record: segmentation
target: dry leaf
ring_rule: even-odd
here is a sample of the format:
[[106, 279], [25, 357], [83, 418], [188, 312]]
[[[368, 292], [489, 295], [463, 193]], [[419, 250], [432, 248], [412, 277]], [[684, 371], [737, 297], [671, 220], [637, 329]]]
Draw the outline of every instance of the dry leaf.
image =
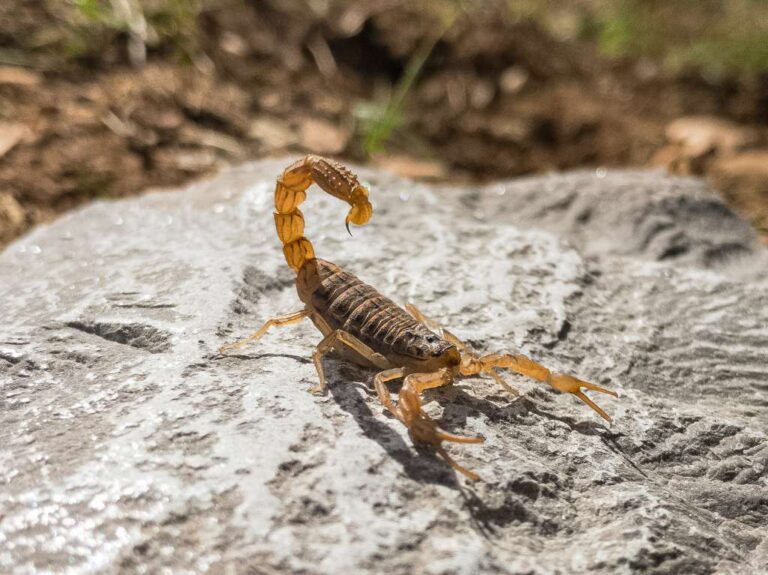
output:
[[0, 122], [0, 158], [4, 156], [7, 153], [30, 133], [29, 129], [24, 124], [4, 122]]
[[446, 169], [444, 165], [437, 161], [415, 158], [403, 155], [388, 155], [384, 156], [378, 156], [374, 158], [375, 165], [400, 176], [415, 179], [427, 180], [440, 179], [446, 177]]
[[298, 139], [296, 132], [290, 128], [286, 122], [275, 118], [267, 117], [261, 117], [253, 120], [250, 125], [248, 132], [248, 137], [252, 139], [257, 140], [267, 147], [277, 149], [285, 148], [296, 143]]
[[301, 146], [312, 152], [320, 154], [337, 154], [343, 151], [346, 147], [349, 137], [349, 133], [330, 122], [321, 119], [309, 118], [301, 122], [299, 130], [299, 137]]
[[38, 73], [23, 68], [12, 66], [0, 66], [0, 84], [8, 84], [26, 86], [35, 86], [40, 84], [41, 78]]
[[754, 144], [757, 139], [757, 134], [754, 130], [729, 121], [714, 117], [706, 116], [691, 116], [680, 118], [667, 125], [666, 134], [668, 140], [682, 146], [684, 154], [694, 157], [702, 155], [712, 151], [722, 154], [731, 153]]

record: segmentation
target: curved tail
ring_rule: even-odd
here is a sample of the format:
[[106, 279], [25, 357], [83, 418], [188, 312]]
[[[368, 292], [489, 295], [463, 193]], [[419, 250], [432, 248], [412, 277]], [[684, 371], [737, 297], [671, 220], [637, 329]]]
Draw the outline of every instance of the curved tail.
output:
[[290, 165], [277, 180], [275, 192], [275, 223], [279, 239], [283, 244], [284, 255], [289, 266], [297, 272], [306, 262], [315, 258], [313, 245], [304, 235], [304, 217], [298, 207], [306, 198], [306, 191], [312, 183], [317, 183], [324, 191], [350, 204], [351, 208], [344, 221], [349, 231], [349, 222], [360, 226], [370, 219], [373, 209], [368, 197], [368, 190], [358, 182], [357, 177], [348, 169], [336, 161], [309, 154], [302, 159]]

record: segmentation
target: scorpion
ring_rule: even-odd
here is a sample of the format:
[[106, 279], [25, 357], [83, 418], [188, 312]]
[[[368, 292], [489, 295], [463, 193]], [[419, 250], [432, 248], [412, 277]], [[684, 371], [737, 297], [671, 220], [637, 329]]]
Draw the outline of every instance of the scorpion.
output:
[[[339, 162], [314, 155], [307, 155], [286, 168], [276, 181], [274, 221], [287, 263], [296, 273], [296, 289], [304, 307], [297, 312], [270, 318], [253, 334], [245, 339], [222, 346], [219, 351], [223, 354], [261, 338], [271, 327], [291, 325], [308, 317], [324, 336], [313, 352], [313, 361], [320, 383], [309, 390], [314, 393], [324, 393], [327, 386], [322, 357], [334, 350], [343, 360], [379, 370], [372, 382], [382, 406], [406, 427], [414, 443], [430, 446], [454, 469], [471, 480], [479, 479], [478, 475], [456, 462], [445, 449], [443, 442], [474, 444], [484, 442], [484, 437], [456, 435], [443, 429], [422, 409], [421, 395], [425, 390], [450, 385], [460, 377], [489, 376], [511, 394], [519, 395], [496, 370], [506, 369], [547, 384], [556, 390], [574, 395], [610, 423], [611, 417], [584, 393], [584, 389], [619, 397], [616, 392], [566, 374], [553, 372], [523, 355], [502, 353], [479, 355], [450, 331], [427, 318], [411, 303], [403, 308], [336, 264], [316, 257], [312, 243], [304, 236], [304, 217], [298, 206], [306, 199], [308, 188], [314, 183], [327, 193], [351, 205], [344, 224], [364, 225], [371, 218], [373, 210], [368, 191], [351, 171]], [[403, 378], [403, 383], [395, 403], [386, 383]]]

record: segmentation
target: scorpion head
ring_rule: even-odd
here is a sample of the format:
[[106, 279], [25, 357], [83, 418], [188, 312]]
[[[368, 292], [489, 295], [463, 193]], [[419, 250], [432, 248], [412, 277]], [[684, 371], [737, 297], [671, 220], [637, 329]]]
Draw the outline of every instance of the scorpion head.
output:
[[434, 371], [445, 367], [454, 368], [458, 368], [461, 362], [461, 357], [459, 352], [454, 345], [433, 333], [429, 332], [428, 333], [419, 335], [412, 344], [410, 350], [412, 356], [419, 368], [428, 371]]

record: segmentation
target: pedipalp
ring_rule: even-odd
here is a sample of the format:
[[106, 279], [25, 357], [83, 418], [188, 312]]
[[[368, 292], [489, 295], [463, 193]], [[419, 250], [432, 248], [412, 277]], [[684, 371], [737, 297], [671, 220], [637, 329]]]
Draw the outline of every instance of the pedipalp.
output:
[[460, 373], [466, 376], [481, 374], [489, 374], [501, 383], [501, 378], [495, 369], [508, 369], [517, 373], [548, 384], [553, 388], [561, 392], [573, 394], [599, 414], [602, 418], [611, 423], [612, 419], [608, 414], [581, 391], [582, 388], [618, 397], [616, 392], [595, 384], [587, 382], [566, 374], [554, 372], [523, 355], [503, 354], [491, 354], [478, 357], [473, 354], [467, 361], [463, 361]]

